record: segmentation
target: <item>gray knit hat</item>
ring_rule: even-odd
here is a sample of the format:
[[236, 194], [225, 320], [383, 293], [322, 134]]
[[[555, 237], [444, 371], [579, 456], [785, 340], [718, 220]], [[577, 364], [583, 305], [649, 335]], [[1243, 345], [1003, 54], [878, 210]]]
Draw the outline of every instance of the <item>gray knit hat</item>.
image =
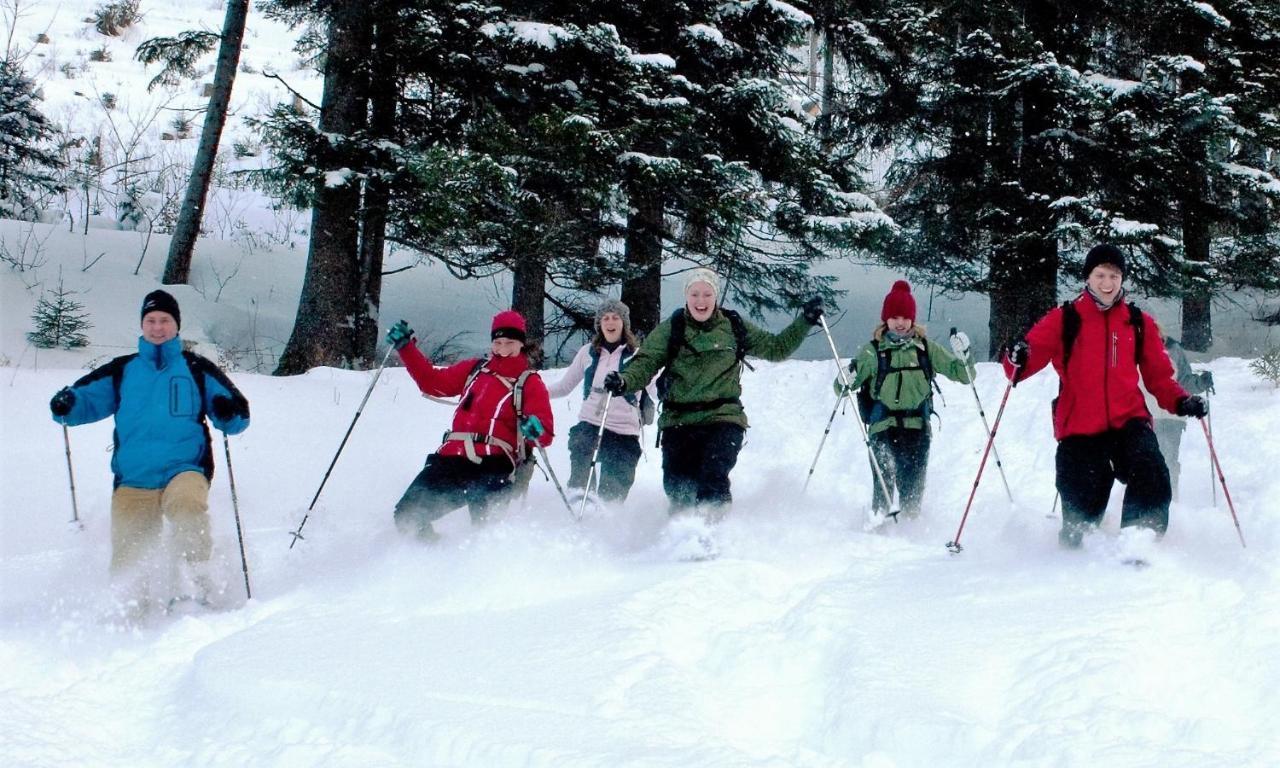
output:
[[619, 299], [607, 298], [600, 304], [595, 313], [595, 329], [599, 332], [601, 320], [604, 314], [612, 312], [617, 314], [622, 318], [624, 332], [631, 329], [630, 312], [629, 307]]

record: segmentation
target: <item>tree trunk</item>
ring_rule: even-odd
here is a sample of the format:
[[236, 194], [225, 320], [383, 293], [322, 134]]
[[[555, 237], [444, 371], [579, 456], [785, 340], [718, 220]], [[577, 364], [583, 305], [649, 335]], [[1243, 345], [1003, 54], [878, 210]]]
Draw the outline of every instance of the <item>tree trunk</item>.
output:
[[661, 291], [663, 204], [659, 193], [651, 189], [632, 193], [625, 242], [625, 260], [629, 267], [628, 272], [637, 276], [622, 282], [621, 300], [629, 307], [632, 329], [639, 335], [648, 334], [661, 320]]
[[[293, 331], [277, 367], [276, 375], [300, 374], [315, 366], [350, 366], [359, 356], [355, 340], [354, 319], [360, 314], [359, 245], [361, 190], [359, 181], [349, 175], [345, 182], [332, 186], [322, 180], [317, 182], [307, 269]], [[371, 23], [366, 4], [357, 0], [344, 0], [331, 11], [320, 123], [320, 132], [347, 136], [366, 128], [368, 77], [366, 65], [371, 47]]]
[[[1212, 343], [1211, 296], [1207, 280], [1198, 277], [1188, 288], [1182, 299], [1182, 346], [1186, 349], [1199, 352], [1206, 352]], [[1182, 202], [1182, 226], [1185, 257], [1187, 261], [1207, 263], [1209, 259], [1211, 236], [1209, 217], [1203, 210], [1198, 198], [1189, 197]], [[1204, 186], [1207, 194], [1207, 182]]]
[[512, 308], [524, 317], [526, 324], [526, 337], [529, 344], [540, 344], [544, 341], [545, 315], [544, 302], [545, 298], [546, 264], [539, 256], [527, 256], [522, 258], [515, 258], [513, 265]]
[[[361, 367], [373, 366], [380, 337], [379, 328], [380, 303], [389, 201], [391, 196], [389, 185], [379, 174], [373, 174], [365, 185], [361, 227], [359, 267], [361, 300], [355, 320], [356, 355]], [[375, 34], [374, 70], [369, 85], [371, 104], [371, 137], [394, 140], [399, 83], [395, 41], [398, 19], [393, 15], [379, 21]]]
[[213, 89], [207, 106], [199, 144], [186, 191], [173, 234], [162, 279], [163, 284], [184, 284], [189, 282], [191, 260], [196, 240], [198, 236], [213, 168], [225, 123], [242, 44], [249, 4], [249, 0], [230, 0], [227, 4], [213, 83]]

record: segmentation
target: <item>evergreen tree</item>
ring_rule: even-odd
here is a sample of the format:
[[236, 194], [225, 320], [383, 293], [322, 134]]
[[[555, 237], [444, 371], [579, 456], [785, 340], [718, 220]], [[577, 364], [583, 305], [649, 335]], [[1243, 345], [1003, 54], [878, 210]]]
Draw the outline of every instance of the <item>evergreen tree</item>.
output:
[[31, 316], [35, 330], [27, 333], [27, 340], [36, 347], [48, 349], [59, 347], [69, 349], [87, 346], [90, 340], [83, 332], [93, 327], [81, 303], [71, 298], [76, 292], [65, 289], [60, 278], [57, 288], [44, 292], [38, 301]]
[[34, 81], [25, 74], [19, 61], [7, 58], [0, 61], [0, 216], [16, 218], [32, 218], [42, 199], [62, 191], [63, 185], [59, 178], [61, 163], [53, 151], [45, 146], [53, 137], [54, 127], [38, 109], [37, 104], [41, 98]]

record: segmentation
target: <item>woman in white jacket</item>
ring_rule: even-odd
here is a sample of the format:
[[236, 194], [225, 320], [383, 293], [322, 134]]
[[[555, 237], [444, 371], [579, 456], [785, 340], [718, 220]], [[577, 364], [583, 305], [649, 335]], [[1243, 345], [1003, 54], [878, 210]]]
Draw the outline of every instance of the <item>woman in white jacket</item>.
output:
[[[599, 499], [606, 502], [621, 502], [625, 499], [634, 481], [635, 469], [641, 454], [640, 438], [643, 421], [641, 402], [638, 396], [612, 397], [607, 414], [603, 413], [606, 397], [602, 384], [607, 374], [622, 369], [639, 346], [631, 330], [629, 308], [619, 300], [606, 299], [595, 312], [596, 333], [590, 342], [581, 347], [560, 379], [547, 387], [552, 399], [566, 396], [576, 390], [583, 394], [578, 423], [569, 430], [568, 442], [571, 460], [571, 473], [568, 482], [571, 503], [577, 503], [585, 492], [592, 454], [603, 418], [604, 429], [597, 466]], [[650, 382], [646, 389], [649, 398], [656, 403], [655, 383]]]

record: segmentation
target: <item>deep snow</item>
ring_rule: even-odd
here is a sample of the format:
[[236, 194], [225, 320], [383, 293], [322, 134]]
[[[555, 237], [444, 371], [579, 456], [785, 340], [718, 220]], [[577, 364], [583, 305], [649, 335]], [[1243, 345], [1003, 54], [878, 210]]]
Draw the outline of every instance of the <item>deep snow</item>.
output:
[[[1083, 552], [1061, 552], [1056, 546], [1048, 405], [1057, 383], [1049, 372], [1019, 386], [1010, 397], [997, 442], [1017, 503], [1011, 507], [990, 465], [956, 556], [947, 553], [982, 453], [983, 431], [971, 390], [945, 380], [923, 519], [866, 531], [871, 477], [856, 424], [839, 415], [805, 496], [800, 490], [833, 404], [831, 362], [758, 363], [744, 381], [753, 428], [734, 474], [735, 509], [718, 531], [721, 559], [700, 564], [674, 561], [666, 535], [659, 452], [648, 446], [629, 503], [611, 514], [575, 525], [547, 480], [535, 479], [526, 506], [477, 531], [460, 511], [443, 520], [444, 542], [429, 548], [402, 540], [391, 526], [390, 509], [444, 429], [451, 409], [419, 397], [403, 369], [388, 369], [377, 384], [295, 549], [287, 545], [374, 374], [324, 369], [290, 379], [232, 373], [253, 404], [253, 425], [230, 442], [255, 598], [233, 609], [125, 622], [107, 584], [110, 423], [70, 430], [82, 531], [73, 528], [62, 433], [47, 415], [48, 396], [95, 364], [134, 345], [139, 300], [155, 283], [159, 259], [134, 278], [135, 255], [122, 247], [83, 273], [81, 249], [62, 242], [37, 274], [4, 271], [0, 338], [0, 633], [0, 750], [6, 765], [569, 766], [1269, 766], [1280, 761], [1277, 574], [1280, 393], [1251, 374], [1244, 359], [1213, 360], [1215, 439], [1249, 546], [1240, 548], [1220, 490], [1214, 507], [1205, 440], [1194, 423], [1183, 440], [1184, 477], [1169, 536], [1155, 547], [1117, 535], [1118, 493], [1104, 530]], [[211, 342], [262, 316], [288, 317], [292, 310], [263, 303], [261, 286], [296, 280], [296, 260], [259, 261], [215, 303], [183, 287], [184, 334], [211, 358], [227, 357]], [[88, 351], [33, 353], [21, 341], [37, 294], [24, 283], [56, 278], [58, 266], [95, 322]], [[221, 437], [214, 433], [218, 471], [210, 497], [216, 538], [232, 591], [242, 587]], [[982, 364], [977, 386], [989, 418], [995, 416], [1005, 384], [994, 366]], [[1153, 567], [1135, 571], [1118, 561], [1129, 552], [1150, 553]], [[556, 401], [559, 433], [571, 426], [577, 403]], [[569, 468], [562, 439], [549, 452], [562, 480]]]

